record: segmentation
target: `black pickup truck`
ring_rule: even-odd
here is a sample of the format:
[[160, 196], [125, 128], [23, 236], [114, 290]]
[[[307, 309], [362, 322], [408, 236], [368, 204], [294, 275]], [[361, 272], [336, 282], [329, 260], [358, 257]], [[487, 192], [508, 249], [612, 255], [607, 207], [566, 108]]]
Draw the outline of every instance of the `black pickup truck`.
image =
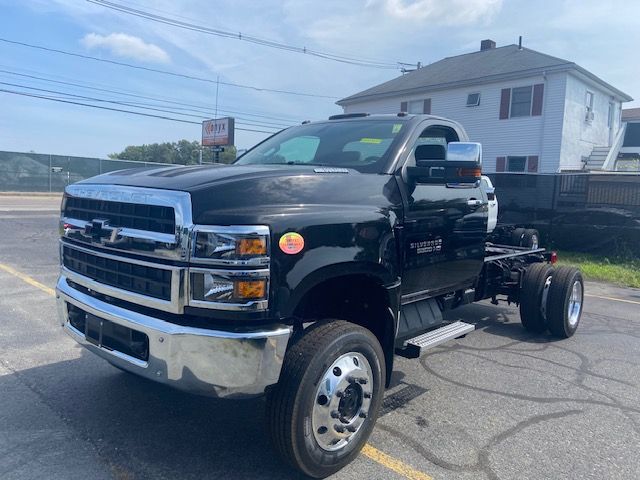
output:
[[266, 394], [267, 424], [276, 450], [293, 466], [317, 479], [335, 472], [355, 458], [374, 427], [396, 354], [415, 359], [426, 349], [472, 332], [473, 324], [443, 321], [442, 311], [485, 299], [518, 303], [523, 326], [531, 331], [569, 337], [577, 330], [583, 306], [583, 280], [578, 269], [552, 266], [556, 256], [541, 249], [497, 245], [487, 242], [487, 195], [480, 186], [481, 150], [455, 121], [424, 115], [381, 115], [351, 114], [289, 128], [263, 141], [230, 165], [134, 169], [105, 174], [67, 187], [63, 198], [61, 220], [61, 275], [57, 284], [58, 314], [68, 335], [120, 369], [191, 392], [232, 399]]

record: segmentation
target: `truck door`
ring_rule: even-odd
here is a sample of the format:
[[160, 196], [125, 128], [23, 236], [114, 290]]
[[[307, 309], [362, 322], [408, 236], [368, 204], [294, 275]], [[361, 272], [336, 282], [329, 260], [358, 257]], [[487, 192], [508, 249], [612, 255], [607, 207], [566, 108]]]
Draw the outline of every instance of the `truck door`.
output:
[[[482, 194], [479, 184], [473, 187], [451, 184], [416, 184], [408, 180], [404, 167], [400, 174], [402, 178], [399, 182], [404, 195], [403, 254], [402, 294], [405, 301], [429, 296], [471, 286], [482, 269], [486, 237], [488, 211], [486, 199]], [[431, 123], [423, 124], [409, 142], [411, 148], [405, 161], [405, 166], [415, 166], [416, 154], [422, 159], [445, 159], [448, 142], [466, 141], [453, 125]]]

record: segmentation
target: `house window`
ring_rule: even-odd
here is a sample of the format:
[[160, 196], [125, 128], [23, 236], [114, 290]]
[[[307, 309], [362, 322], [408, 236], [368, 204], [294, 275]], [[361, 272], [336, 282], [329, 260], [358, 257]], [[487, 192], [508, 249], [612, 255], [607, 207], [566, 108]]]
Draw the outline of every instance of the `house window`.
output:
[[405, 112], [413, 114], [431, 114], [431, 98], [426, 99], [409, 101], [405, 101], [401, 102], [400, 109], [401, 112]]
[[469, 93], [467, 99], [466, 106], [469, 107], [478, 106], [480, 103], [480, 93]]
[[423, 113], [423, 100], [417, 100], [413, 101], [409, 101], [408, 104], [408, 113], [416, 114], [420, 114]]
[[613, 127], [614, 119], [615, 106], [613, 102], [609, 102], [608, 110], [607, 123], [608, 128], [609, 128]]
[[594, 93], [590, 91], [586, 91], [585, 102], [585, 109], [586, 107], [585, 121], [590, 123], [594, 118], [593, 105], [594, 107]]
[[532, 94], [533, 86], [527, 86], [525, 87], [521, 87], [513, 88], [511, 94], [511, 98], [510, 117], [516, 117], [529, 116], [531, 115], [532, 99]]
[[507, 156], [507, 172], [526, 172], [527, 157], [525, 156]]

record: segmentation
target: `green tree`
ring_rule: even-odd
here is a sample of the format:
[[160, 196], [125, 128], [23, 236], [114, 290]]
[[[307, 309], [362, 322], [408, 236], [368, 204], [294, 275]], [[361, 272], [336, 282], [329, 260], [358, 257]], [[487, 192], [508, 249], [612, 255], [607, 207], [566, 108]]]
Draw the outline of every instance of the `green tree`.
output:
[[[120, 159], [137, 161], [188, 165], [199, 164], [200, 151], [201, 147], [199, 141], [189, 141], [184, 139], [177, 142], [169, 142], [139, 145], [140, 146], [127, 146], [122, 152], [109, 154], [108, 157], [112, 159]], [[223, 151], [219, 155], [219, 163], [232, 163], [236, 157], [236, 150], [235, 146], [225, 146]], [[205, 147], [202, 151], [202, 159], [203, 163], [214, 163], [214, 154], [210, 147]]]

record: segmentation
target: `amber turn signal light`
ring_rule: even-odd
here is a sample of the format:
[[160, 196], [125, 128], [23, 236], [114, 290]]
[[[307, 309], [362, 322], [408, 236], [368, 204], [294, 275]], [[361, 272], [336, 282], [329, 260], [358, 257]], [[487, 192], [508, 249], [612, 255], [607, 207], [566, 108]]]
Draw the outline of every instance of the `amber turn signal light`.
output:
[[262, 237], [258, 237], [256, 238], [242, 238], [237, 240], [236, 247], [236, 254], [241, 255], [267, 255], [267, 245], [266, 238]]
[[479, 178], [482, 176], [482, 172], [481, 168], [460, 168], [458, 171], [458, 176], [463, 177], [474, 177]]
[[234, 284], [234, 298], [243, 299], [261, 299], [266, 297], [266, 280], [250, 280], [248, 281], [236, 281]]

